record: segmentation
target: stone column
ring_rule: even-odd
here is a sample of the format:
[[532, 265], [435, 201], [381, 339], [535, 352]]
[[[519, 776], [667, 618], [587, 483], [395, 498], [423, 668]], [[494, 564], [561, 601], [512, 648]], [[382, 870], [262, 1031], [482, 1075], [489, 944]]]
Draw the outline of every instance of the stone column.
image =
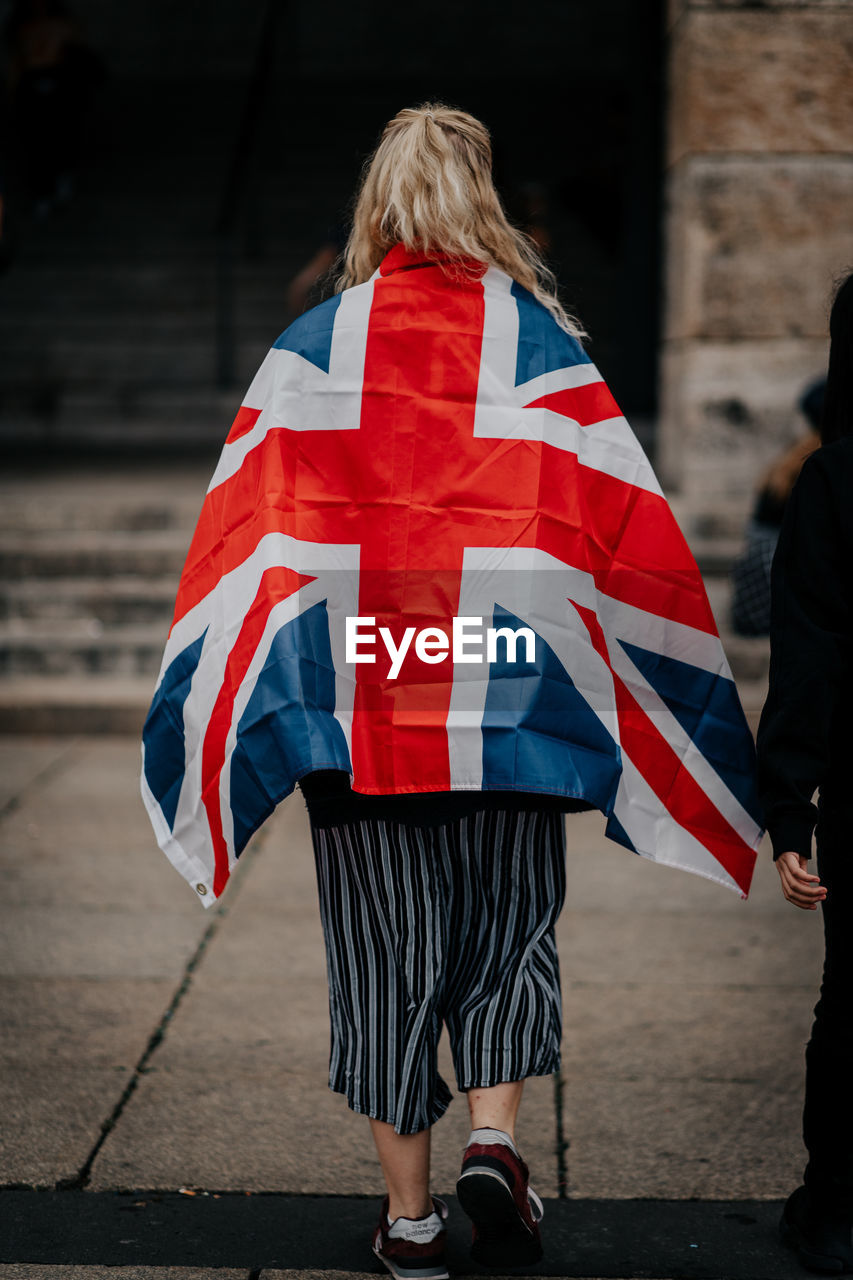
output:
[[806, 384], [826, 370], [828, 312], [835, 278], [853, 268], [853, 5], [847, 0], [764, 0], [761, 5], [740, 0], [670, 0], [665, 288], [658, 465], [689, 538], [738, 531], [749, 508], [754, 485], [770, 458], [804, 428], [795, 403]]

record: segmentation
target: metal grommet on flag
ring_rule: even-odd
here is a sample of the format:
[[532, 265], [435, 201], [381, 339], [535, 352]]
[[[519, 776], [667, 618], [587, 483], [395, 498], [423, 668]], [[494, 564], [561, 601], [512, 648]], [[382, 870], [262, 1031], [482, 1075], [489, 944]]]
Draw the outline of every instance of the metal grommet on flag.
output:
[[198, 883], [195, 887], [200, 896], [204, 896], [207, 894], [208, 890], [206, 885], [202, 883]]

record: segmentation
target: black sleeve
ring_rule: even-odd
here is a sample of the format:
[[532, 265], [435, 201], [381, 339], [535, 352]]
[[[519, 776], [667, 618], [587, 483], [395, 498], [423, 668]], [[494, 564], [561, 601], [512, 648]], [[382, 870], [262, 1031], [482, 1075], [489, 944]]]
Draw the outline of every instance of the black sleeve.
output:
[[806, 461], [789, 501], [772, 567], [771, 584], [771, 654], [769, 691], [760, 722], [757, 741], [759, 793], [775, 858], [787, 850], [809, 857], [818, 808], [811, 802], [829, 767], [833, 712], [847, 677], [851, 628], [849, 518], [842, 499], [846, 460], [831, 449], [821, 450]]

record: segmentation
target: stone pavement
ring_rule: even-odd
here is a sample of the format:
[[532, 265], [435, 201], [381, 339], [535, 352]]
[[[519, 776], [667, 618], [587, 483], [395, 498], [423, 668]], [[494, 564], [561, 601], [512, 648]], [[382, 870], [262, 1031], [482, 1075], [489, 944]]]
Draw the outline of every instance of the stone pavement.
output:
[[[0, 960], [3, 1035], [0, 1044], [0, 1280], [245, 1280], [353, 1276], [375, 1271], [367, 1243], [382, 1185], [366, 1122], [326, 1088], [328, 1033], [324, 965], [307, 820], [298, 795], [285, 803], [250, 846], [221, 905], [206, 912], [157, 849], [138, 795], [139, 747], [134, 737], [87, 738], [0, 738], [3, 884]], [[599, 814], [569, 818], [569, 891], [559, 930], [566, 1008], [562, 1075], [529, 1083], [518, 1136], [546, 1204], [546, 1258], [536, 1273], [577, 1277], [718, 1277], [768, 1280], [801, 1274], [774, 1239], [780, 1201], [796, 1183], [804, 1159], [798, 1133], [804, 1049], [819, 979], [820, 919], [786, 906], [766, 854], [748, 903], [716, 885], [634, 858], [603, 838]], [[435, 1131], [434, 1191], [451, 1194], [467, 1129], [465, 1101], [458, 1097]], [[453, 1204], [452, 1263], [467, 1272], [465, 1221]]]

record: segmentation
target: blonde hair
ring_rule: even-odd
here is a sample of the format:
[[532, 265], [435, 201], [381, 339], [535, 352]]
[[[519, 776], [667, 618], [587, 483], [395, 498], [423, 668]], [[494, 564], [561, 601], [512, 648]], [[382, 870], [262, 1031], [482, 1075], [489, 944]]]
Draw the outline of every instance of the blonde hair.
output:
[[509, 223], [493, 182], [491, 144], [488, 129], [470, 114], [438, 103], [429, 103], [401, 111], [386, 125], [377, 149], [366, 163], [356, 201], [352, 228], [343, 256], [343, 268], [336, 285], [339, 291], [368, 280], [392, 246], [401, 242], [407, 249], [441, 253], [449, 259], [448, 270], [464, 273], [464, 261], [473, 259], [497, 267], [529, 291], [551, 314], [562, 328], [577, 338], [585, 336], [582, 325], [565, 311], [557, 297], [555, 277], [543, 262], [531, 240]]

